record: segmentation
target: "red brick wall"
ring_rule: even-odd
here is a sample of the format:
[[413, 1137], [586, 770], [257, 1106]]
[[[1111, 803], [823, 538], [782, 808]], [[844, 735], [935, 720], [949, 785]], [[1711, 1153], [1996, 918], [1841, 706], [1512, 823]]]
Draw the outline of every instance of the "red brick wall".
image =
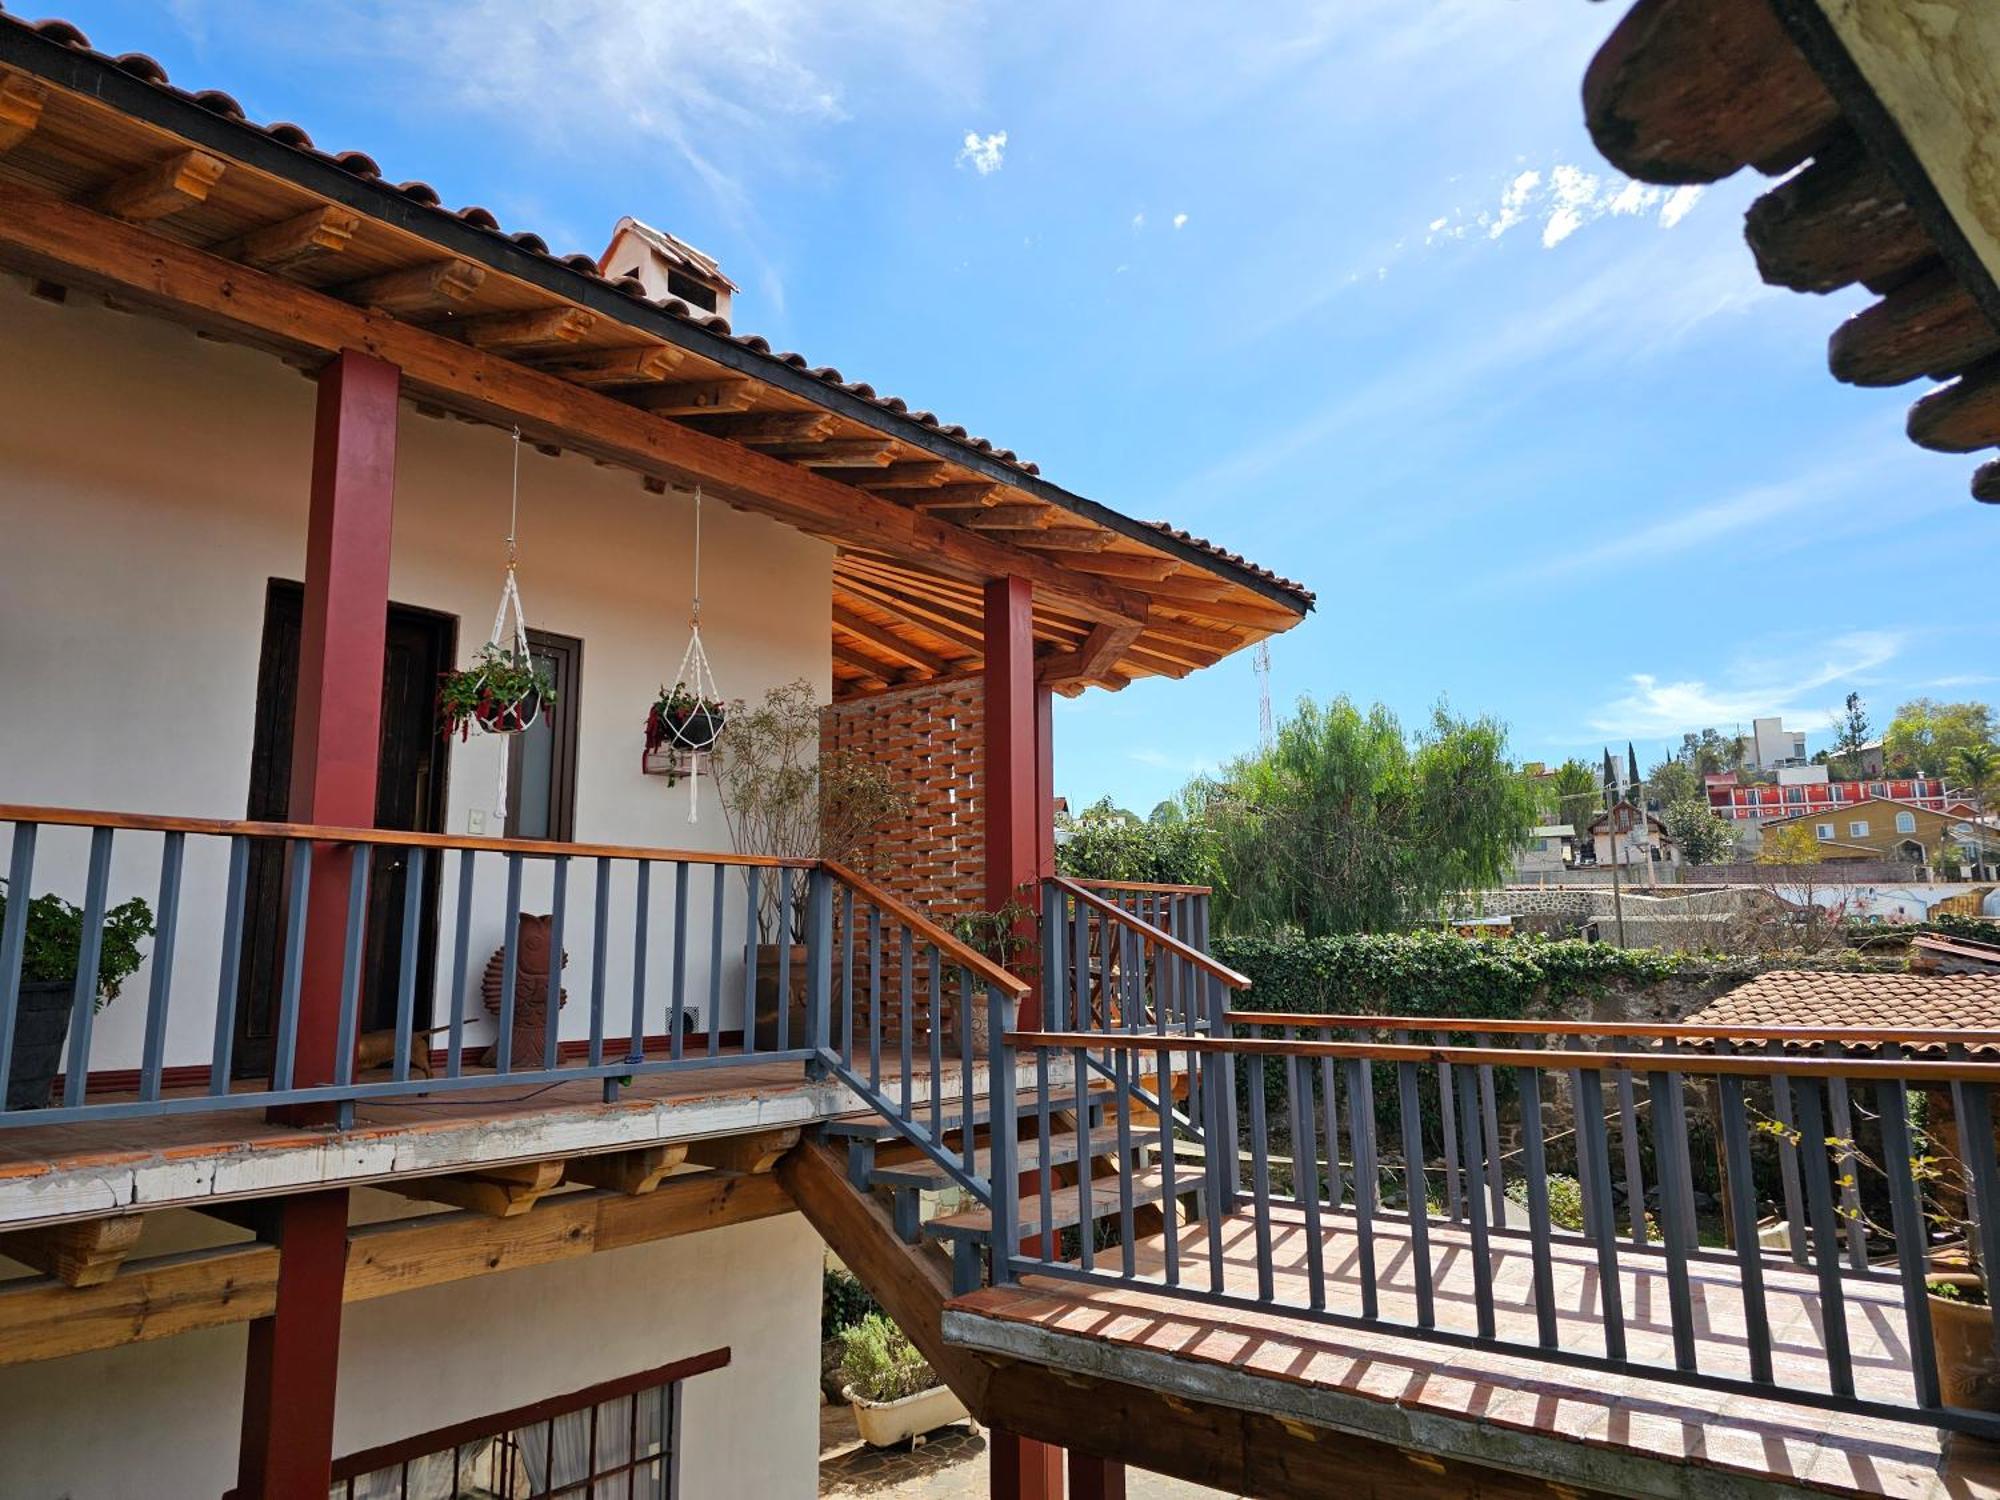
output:
[[942, 918], [984, 908], [984, 851], [979, 796], [983, 756], [983, 682], [977, 676], [948, 683], [915, 685], [826, 707], [822, 716], [822, 752], [845, 751], [888, 768], [910, 804], [907, 816], [879, 831], [867, 852], [871, 873], [892, 891]]

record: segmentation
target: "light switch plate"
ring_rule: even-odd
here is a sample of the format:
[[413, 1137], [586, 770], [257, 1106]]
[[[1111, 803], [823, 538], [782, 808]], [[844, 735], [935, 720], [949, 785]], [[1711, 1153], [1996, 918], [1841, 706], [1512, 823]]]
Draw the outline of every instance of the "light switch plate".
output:
[[486, 833], [487, 813], [482, 809], [473, 809], [468, 812], [468, 834], [474, 836], [480, 836]]

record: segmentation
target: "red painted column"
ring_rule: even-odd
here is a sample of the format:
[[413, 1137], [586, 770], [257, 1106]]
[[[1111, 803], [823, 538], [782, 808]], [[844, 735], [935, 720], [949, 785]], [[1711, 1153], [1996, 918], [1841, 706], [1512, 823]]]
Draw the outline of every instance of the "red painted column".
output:
[[[1038, 879], [1044, 841], [1053, 836], [1037, 834], [1038, 815], [1044, 804], [1045, 782], [1036, 734], [1041, 712], [1034, 676], [1031, 585], [1022, 579], [995, 579], [985, 585], [983, 618], [985, 735], [983, 790], [987, 901], [993, 911], [1018, 898], [1034, 909], [1039, 909]], [[1062, 1449], [997, 1429], [990, 1434], [990, 1494], [994, 1500], [1061, 1500], [1064, 1490]], [[1040, 1024], [1039, 994], [1033, 992], [1021, 1003], [1018, 1024], [1029, 1029]], [[1024, 1174], [1023, 1193], [1035, 1190], [1036, 1178]]]
[[995, 1428], [989, 1431], [989, 1500], [1062, 1500], [1065, 1492], [1063, 1449]]
[[[1018, 899], [1038, 909], [1037, 868], [1039, 853], [1036, 819], [1040, 798], [1036, 740], [1036, 686], [1034, 680], [1031, 585], [1025, 580], [1010, 578], [988, 581], [984, 591], [984, 818], [987, 902], [993, 912]], [[1040, 1024], [1039, 996], [1031, 995], [1021, 1003], [1018, 1024], [1027, 1029]]]
[[1127, 1487], [1123, 1463], [1072, 1450], [1068, 1453], [1069, 1500], [1126, 1500]]
[[[351, 349], [338, 355], [319, 376], [289, 817], [294, 821], [367, 827], [374, 824], [389, 573], [399, 370]], [[244, 1500], [321, 1500], [330, 1483], [340, 1327], [347, 1246], [348, 1193], [342, 1190], [286, 1197], [279, 1206], [280, 1265], [275, 1310], [249, 1325], [238, 1490]], [[338, 1011], [351, 853], [321, 845], [314, 853], [306, 928], [294, 1080], [299, 1087], [332, 1081], [339, 1050]], [[322, 1110], [289, 1112], [292, 1119], [324, 1120]]]

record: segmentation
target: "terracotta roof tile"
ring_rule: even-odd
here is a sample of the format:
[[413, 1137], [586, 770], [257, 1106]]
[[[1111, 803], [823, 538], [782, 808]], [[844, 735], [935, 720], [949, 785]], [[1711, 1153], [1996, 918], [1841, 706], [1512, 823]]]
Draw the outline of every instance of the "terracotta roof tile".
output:
[[1818, 1027], [1898, 1027], [1912, 1029], [2000, 1030], [2000, 974], [1932, 975], [1886, 972], [1771, 971], [1741, 985], [1685, 1018], [1690, 1023]]
[[[257, 130], [281, 144], [333, 164], [362, 179], [380, 180], [383, 170], [371, 156], [358, 151], [327, 152], [315, 146], [307, 131], [286, 121], [262, 125], [249, 121], [238, 101], [220, 90], [186, 90], [172, 84], [165, 68], [154, 59], [137, 53], [115, 58], [92, 47], [86, 35], [72, 23], [58, 19], [28, 21], [0, 10], [0, 24], [32, 31], [44, 40], [93, 56], [162, 91]], [[929, 411], [912, 413], [901, 398], [880, 395], [867, 383], [844, 381], [840, 371], [828, 366], [813, 368], [797, 356], [772, 354], [769, 342], [760, 336], [733, 334], [727, 319], [696, 311], [676, 299], [648, 304], [725, 337], [752, 353], [807, 374], [890, 413], [905, 415], [970, 450], [1038, 478], [1039, 466], [955, 424], [947, 426]], [[398, 189], [413, 201], [495, 235], [517, 247], [643, 299], [643, 287], [610, 281], [599, 273], [597, 258], [586, 254], [554, 255], [538, 234], [506, 232], [491, 211], [473, 205], [454, 211], [444, 207], [434, 189], [421, 182], [408, 182]], [[1310, 607], [1314, 593], [1297, 583], [1251, 563], [1238, 554], [1163, 523], [1151, 523], [1155, 529], [1181, 543], [1282, 588]]]

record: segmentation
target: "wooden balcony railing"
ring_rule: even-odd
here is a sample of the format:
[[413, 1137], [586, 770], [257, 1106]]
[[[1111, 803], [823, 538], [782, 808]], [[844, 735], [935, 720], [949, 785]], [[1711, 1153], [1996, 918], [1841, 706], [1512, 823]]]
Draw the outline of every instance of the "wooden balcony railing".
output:
[[[1072, 1058], [1126, 1080], [1140, 1057], [1168, 1077], [1177, 1059], [1203, 1092], [1187, 1112], [1211, 1126], [1197, 1162], [1186, 1125], [1161, 1117], [1150, 1143], [1121, 1129], [1120, 1159], [1149, 1144], [1194, 1217], [1148, 1233], [1124, 1207], [1114, 1248], [1086, 1236], [1063, 1256], [1032, 1244], [995, 1257], [996, 1282], [1034, 1273], [1713, 1390], [2000, 1436], [2000, 1416], [1945, 1402], [1927, 1292], [1939, 1227], [1962, 1223], [1978, 1263], [2000, 1265], [2000, 1188], [1992, 1113], [2000, 1063], [1967, 1058], [1965, 1049], [2000, 1046], [2000, 1033], [1908, 1033], [1295, 1015], [1229, 1011], [1212, 1034], [1096, 1027], [1009, 1033], [1001, 1061]], [[1694, 1122], [1712, 1119], [1731, 1243], [1719, 1244], [1696, 1215]], [[1758, 1232], [1759, 1184], [1783, 1172], [1785, 1244], [1767, 1246]], [[1951, 1099], [1956, 1117], [1955, 1157], [1926, 1135], [1922, 1101]], [[996, 1224], [1018, 1215], [1025, 1197], [1004, 1156], [993, 1163]], [[1551, 1195], [1558, 1174], [1575, 1176], [1578, 1218]], [[1220, 1126], [1227, 1099], [1247, 1114], [1246, 1139]], [[1936, 1062], [1909, 1055], [1931, 1042], [1954, 1053]], [[1614, 1132], [1627, 1154], [1623, 1178], [1612, 1166]]]
[[[1027, 987], [907, 905], [839, 866], [704, 852], [0, 805], [11, 839], [0, 947], [0, 1079], [12, 1079], [24, 1015], [24, 973], [31, 955], [31, 896], [77, 898], [81, 938], [61, 1002], [67, 1032], [53, 1098], [0, 1105], [0, 1128], [195, 1111], [332, 1104], [344, 1121], [360, 1100], [530, 1084], [598, 1082], [609, 1100], [630, 1077], [673, 1070], [791, 1064], [852, 1074], [880, 1106], [909, 1116], [919, 1095], [939, 1110], [952, 1016], [1004, 1031], [1013, 999]], [[332, 1076], [313, 1078], [298, 1062], [307, 980], [309, 919], [328, 894], [314, 885], [315, 851], [355, 850], [341, 892], [345, 913]], [[125, 994], [109, 1024], [98, 1014], [104, 921], [118, 900], [135, 894], [152, 902], [158, 929], [145, 945], [139, 1016]], [[520, 981], [522, 913], [547, 915], [552, 974], [539, 996]], [[246, 1075], [237, 1024], [246, 1001], [268, 1014], [267, 1060]], [[975, 1031], [958, 1025], [951, 1055], [969, 1089]], [[563, 1009], [581, 999], [588, 1024], [563, 1027]], [[397, 880], [393, 899], [371, 904], [371, 883]], [[722, 1026], [725, 1010], [741, 1005], [740, 1035]], [[884, 1041], [901, 1063], [884, 1082]]]

